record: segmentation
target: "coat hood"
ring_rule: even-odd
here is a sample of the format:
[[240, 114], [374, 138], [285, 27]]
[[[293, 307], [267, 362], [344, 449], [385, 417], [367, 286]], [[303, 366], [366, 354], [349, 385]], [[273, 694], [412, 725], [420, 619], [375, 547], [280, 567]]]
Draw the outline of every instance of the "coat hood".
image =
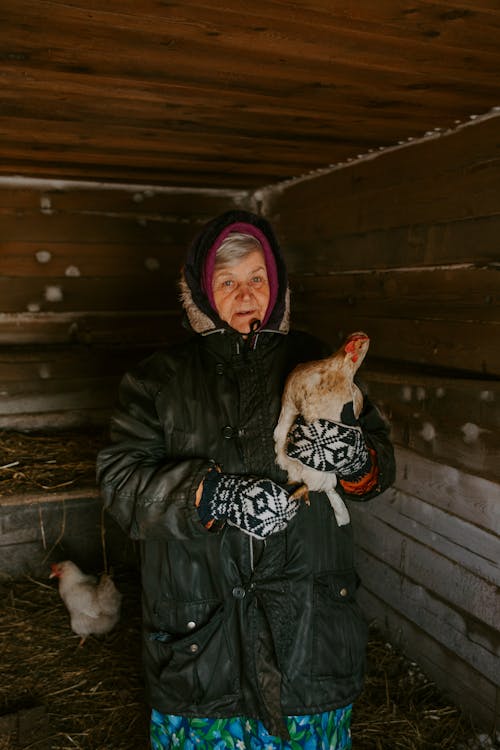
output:
[[228, 324], [222, 321], [210, 303], [208, 296], [204, 290], [204, 280], [207, 264], [213, 264], [214, 250], [224, 237], [232, 231], [246, 232], [258, 238], [263, 245], [267, 263], [271, 254], [274, 260], [273, 277], [275, 302], [262, 329], [287, 334], [289, 327], [289, 289], [286, 269], [277, 240], [269, 222], [262, 217], [244, 210], [229, 210], [207, 223], [193, 241], [188, 251], [187, 259], [183, 268], [180, 281], [181, 301], [191, 328], [198, 333], [206, 333], [229, 328]]

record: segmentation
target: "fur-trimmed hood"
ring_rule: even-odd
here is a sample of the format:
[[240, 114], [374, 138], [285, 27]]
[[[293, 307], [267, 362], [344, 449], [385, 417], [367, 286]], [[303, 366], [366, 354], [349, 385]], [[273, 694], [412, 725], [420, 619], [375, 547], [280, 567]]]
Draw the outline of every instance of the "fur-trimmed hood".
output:
[[289, 329], [290, 305], [290, 296], [286, 268], [274, 232], [266, 219], [250, 212], [241, 210], [230, 210], [207, 223], [191, 244], [185, 264], [182, 270], [180, 281], [180, 298], [190, 327], [197, 333], [205, 334], [229, 329], [228, 324], [221, 320], [217, 313], [211, 306], [202, 284], [204, 266], [209, 252], [223, 232], [233, 224], [247, 224], [263, 233], [275, 260], [278, 279], [278, 287], [275, 304], [263, 330], [287, 333]]

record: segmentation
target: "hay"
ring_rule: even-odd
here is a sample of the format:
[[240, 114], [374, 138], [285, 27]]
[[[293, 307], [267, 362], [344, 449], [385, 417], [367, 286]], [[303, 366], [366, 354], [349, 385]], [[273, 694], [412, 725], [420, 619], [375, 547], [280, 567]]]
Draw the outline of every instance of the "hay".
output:
[[[45, 750], [147, 750], [148, 714], [144, 701], [140, 664], [140, 604], [139, 585], [135, 571], [123, 572], [114, 578], [124, 596], [122, 619], [116, 630], [104, 639], [90, 638], [81, 649], [69, 627], [68, 616], [54, 584], [29, 578], [1, 583], [0, 633], [2, 669], [0, 684], [0, 750]], [[354, 750], [425, 750], [433, 748], [453, 750], [477, 747], [473, 729], [455, 706], [449, 704], [417, 668], [373, 630], [368, 647], [368, 673], [364, 693], [355, 704], [352, 729]], [[0, 496], [36, 492], [50, 493], [65, 489], [95, 487], [95, 455], [108, 441], [107, 429], [48, 433], [0, 432]], [[21, 733], [20, 720], [32, 721], [34, 715], [44, 728], [24, 743], [15, 740]]]
[[[0, 685], [0, 716], [33, 707], [45, 707], [46, 715], [45, 735], [24, 745], [17, 744], [13, 736], [0, 738], [0, 750], [40, 750], [45, 747], [57, 750], [147, 750], [148, 712], [145, 706], [140, 665], [140, 605], [139, 582], [134, 570], [115, 575], [115, 581], [124, 595], [122, 619], [116, 629], [103, 639], [90, 637], [82, 648], [78, 648], [78, 638], [70, 632], [67, 613], [57, 591], [57, 583], [28, 579], [2, 582], [0, 592], [3, 606], [0, 616], [0, 635], [3, 675]], [[420, 749], [472, 747], [473, 730], [457, 708], [448, 704], [419, 670], [374, 632], [371, 636], [368, 649], [369, 669], [365, 691], [355, 705], [352, 730], [354, 750], [416, 750]]]
[[140, 610], [138, 581], [129, 575], [114, 576], [117, 585], [123, 594], [123, 610], [121, 622], [113, 632], [102, 639], [90, 637], [80, 649], [78, 637], [70, 631], [67, 612], [59, 596], [56, 584], [27, 578], [20, 581], [1, 583], [0, 594], [3, 604], [0, 616], [0, 654], [3, 675], [0, 685], [0, 715], [13, 714], [34, 706], [45, 706], [47, 719], [44, 735], [26, 745], [17, 744], [13, 735], [1, 746], [1, 750], [48, 747], [52, 750], [138, 750], [147, 748], [147, 719], [140, 668]]
[[106, 429], [80, 431], [67, 431], [50, 434], [41, 434], [0, 431], [0, 496], [19, 494], [31, 492], [52, 492], [75, 488], [84, 488], [95, 485], [95, 465], [97, 452], [110, 441]]
[[438, 748], [445, 750], [452, 750], [473, 746], [475, 740], [472, 726], [457, 707], [449, 704], [439, 692], [434, 684], [426, 678], [417, 665], [384, 640], [377, 631], [372, 631], [368, 646], [368, 669], [364, 692], [354, 705], [352, 733], [354, 750], [381, 750], [387, 748], [394, 750], [406, 750]]

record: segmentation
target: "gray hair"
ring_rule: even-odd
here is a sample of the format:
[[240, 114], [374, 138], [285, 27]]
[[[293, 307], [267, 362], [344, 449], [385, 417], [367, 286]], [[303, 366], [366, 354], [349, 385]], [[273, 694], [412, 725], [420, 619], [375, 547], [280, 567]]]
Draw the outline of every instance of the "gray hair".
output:
[[263, 251], [263, 247], [257, 238], [249, 234], [236, 232], [232, 232], [225, 238], [219, 247], [216, 252], [215, 267], [228, 266], [234, 264], [257, 250]]

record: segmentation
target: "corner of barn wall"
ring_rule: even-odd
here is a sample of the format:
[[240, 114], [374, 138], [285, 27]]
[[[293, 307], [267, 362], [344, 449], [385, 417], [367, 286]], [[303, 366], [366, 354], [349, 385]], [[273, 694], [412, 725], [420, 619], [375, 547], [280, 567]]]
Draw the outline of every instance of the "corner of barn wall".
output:
[[174, 341], [183, 335], [177, 282], [187, 246], [202, 224], [218, 213], [236, 206], [246, 206], [250, 200], [248, 193], [228, 190], [205, 190], [16, 178], [0, 178], [0, 233], [3, 241], [0, 257], [0, 342], [3, 354], [0, 363], [0, 428], [25, 430], [101, 424], [113, 406], [118, 378], [132, 364], [157, 347]]
[[499, 323], [500, 193], [500, 115], [487, 116], [447, 134], [425, 139], [259, 191], [257, 197], [262, 210], [276, 228], [291, 272], [292, 324], [322, 337], [334, 347], [351, 331], [367, 330], [372, 345], [361, 372], [369, 394], [390, 421], [398, 460], [395, 487], [368, 504], [350, 504], [357, 544], [357, 562], [363, 583], [359, 597], [368, 618], [408, 653], [441, 688], [488, 731], [498, 726], [500, 698], [500, 614], [498, 597], [500, 546], [500, 327]]
[[[116, 401], [118, 383], [124, 371], [155, 349], [187, 335], [182, 327], [177, 282], [187, 247], [203, 223], [225, 209], [250, 206], [248, 193], [223, 190], [199, 190], [17, 178], [0, 178], [0, 299], [0, 462], [2, 470], [0, 493], [0, 573], [15, 576], [26, 574], [46, 576], [50, 561], [68, 557], [92, 570], [102, 565], [103, 538], [106, 534], [106, 551], [113, 566], [138, 562], [136, 548], [110, 520], [102, 517], [92, 457], [86, 475], [82, 478], [82, 454], [89, 455], [89, 439], [96, 445], [107, 439], [107, 422]], [[49, 457], [55, 473], [41, 481], [33, 465], [42, 463]], [[66, 474], [58, 485], [57, 472]], [[59, 465], [69, 461], [64, 473]]]
[[[428, 671], [430, 676], [488, 730], [498, 721], [499, 674], [498, 577], [500, 506], [498, 263], [500, 160], [499, 116], [484, 119], [450, 134], [429, 139], [251, 194], [32, 180], [1, 179], [0, 330], [0, 430], [49, 430], [105, 424], [112, 408], [120, 375], [145, 354], [182, 336], [176, 282], [187, 244], [203, 222], [225, 209], [240, 205], [264, 213], [277, 229], [290, 269], [294, 325], [314, 332], [335, 346], [348, 331], [365, 329], [373, 339], [362, 374], [370, 394], [391, 421], [399, 471], [394, 488], [367, 505], [351, 505], [357, 542], [358, 565], [364, 584], [359, 595], [367, 614]], [[46, 558], [43, 535], [49, 534], [72, 554], [82, 553], [82, 507], [93, 521], [86, 537], [90, 559], [99, 552], [99, 506], [96, 493], [32, 498], [16, 505], [2, 503], [2, 561], [11, 573], [38, 571]]]

